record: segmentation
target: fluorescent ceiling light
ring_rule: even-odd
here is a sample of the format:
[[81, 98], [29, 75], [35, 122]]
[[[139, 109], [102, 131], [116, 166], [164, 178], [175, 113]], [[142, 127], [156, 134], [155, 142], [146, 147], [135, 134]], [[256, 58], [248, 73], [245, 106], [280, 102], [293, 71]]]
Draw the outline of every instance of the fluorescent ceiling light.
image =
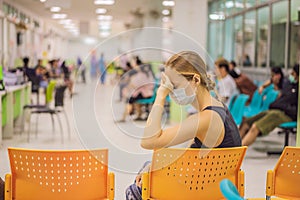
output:
[[104, 8], [97, 8], [96, 11], [97, 14], [104, 14], [108, 11]]
[[167, 9], [164, 9], [162, 12], [163, 15], [169, 15], [170, 13], [171, 12]]
[[114, 18], [110, 15], [100, 15], [96, 18], [99, 20], [111, 20]]
[[100, 21], [98, 24], [101, 26], [110, 26], [111, 24], [111, 22], [109, 21]]
[[47, 1], [45, 0], [40, 0], [41, 3], [42, 1], [42, 3]]
[[64, 28], [69, 29], [76, 29], [78, 28], [74, 25], [76, 24], [67, 24], [69, 25], [64, 25]]
[[164, 6], [174, 6], [175, 4], [175, 2], [173, 1], [163, 1], [162, 4]]
[[71, 24], [72, 20], [70, 19], [62, 19], [64, 20], [60, 20], [59, 23], [60, 24]]
[[51, 7], [50, 10], [52, 12], [57, 12], [61, 11], [61, 8], [57, 6], [53, 6], [55, 7]]
[[228, 1], [225, 3], [225, 7], [228, 8], [234, 8], [232, 7], [240, 8], [244, 8], [244, 4], [239, 2], [235, 2], [235, 3], [232, 1]]
[[52, 14], [52, 18], [55, 19], [65, 19], [67, 16], [67, 14], [61, 14], [63, 13], [59, 14]]
[[110, 30], [111, 28], [111, 26], [109, 25], [100, 25], [99, 28], [101, 30]]
[[225, 18], [226, 17], [222, 14], [210, 14], [209, 17], [211, 20], [224, 20]]
[[94, 3], [96, 5], [113, 5], [114, 4], [114, 0], [95, 0]]

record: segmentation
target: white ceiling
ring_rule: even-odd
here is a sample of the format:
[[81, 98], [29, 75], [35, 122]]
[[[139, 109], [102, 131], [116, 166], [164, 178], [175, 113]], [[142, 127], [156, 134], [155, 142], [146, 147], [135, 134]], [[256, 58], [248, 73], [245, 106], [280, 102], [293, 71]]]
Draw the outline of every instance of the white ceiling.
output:
[[51, 17], [50, 6], [59, 6], [63, 9], [58, 13], [63, 13], [67, 14], [67, 18], [74, 20], [78, 25], [80, 21], [81, 22], [88, 22], [91, 24], [97, 24], [97, 19], [96, 8], [106, 8], [107, 10], [106, 15], [113, 15], [112, 32], [115, 32], [114, 28], [117, 23], [120, 30], [120, 24], [125, 29], [124, 23], [132, 23], [137, 16], [132, 15], [131, 12], [139, 10], [146, 15], [152, 10], [157, 10], [161, 15], [161, 11], [164, 9], [162, 5], [162, 0], [115, 0], [115, 5], [95, 5], [93, 0], [48, 0], [43, 3], [38, 0], [9, 0], [9, 2], [20, 5], [40, 17], [44, 19], [53, 21], [58, 24], [58, 20], [53, 20]]

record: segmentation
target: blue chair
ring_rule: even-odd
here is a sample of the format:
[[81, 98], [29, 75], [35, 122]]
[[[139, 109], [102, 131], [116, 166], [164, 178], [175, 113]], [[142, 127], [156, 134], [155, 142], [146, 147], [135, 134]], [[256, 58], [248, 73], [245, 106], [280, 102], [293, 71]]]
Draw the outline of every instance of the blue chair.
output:
[[268, 87], [264, 89], [264, 90], [261, 95], [260, 93], [259, 95], [258, 90], [256, 90], [251, 101], [250, 105], [245, 108], [243, 115], [245, 117], [251, 117], [261, 112], [268, 110], [271, 103], [273, 103], [276, 99], [279, 93], [278, 91], [274, 90], [274, 88], [273, 84]]
[[249, 105], [245, 107], [245, 109], [243, 115], [243, 116], [248, 117], [254, 116], [256, 112], [257, 113], [258, 113], [261, 105], [262, 103], [262, 96], [260, 93], [259, 95], [258, 88], [254, 93], [251, 101]]
[[249, 98], [249, 96], [244, 94], [239, 94], [236, 98], [232, 106], [229, 110], [236, 124], [239, 125], [241, 124], [243, 116], [245, 105], [247, 101]]
[[237, 97], [239, 94], [234, 94], [236, 95], [231, 96], [228, 107], [229, 110], [231, 110]]
[[242, 198], [238, 192], [237, 188], [235, 186], [231, 181], [227, 179], [223, 179], [220, 183], [220, 189], [224, 197], [228, 200], [244, 200], [244, 198]]
[[275, 90], [272, 90], [268, 91], [264, 97], [263, 102], [262, 100], [262, 105], [260, 109], [260, 113], [261, 112], [268, 110], [271, 103], [273, 103], [276, 99], [279, 93], [279, 92]]
[[[297, 126], [297, 122], [295, 121], [291, 121], [293, 122], [286, 122], [279, 125], [279, 129], [280, 128], [283, 130], [277, 133], [281, 134], [285, 134], [284, 145], [283, 150], [285, 146], [289, 146], [289, 137], [290, 133], [295, 134], [296, 132]], [[282, 149], [281, 151], [267, 151], [267, 154], [270, 155], [274, 154], [279, 155], [282, 153]]]

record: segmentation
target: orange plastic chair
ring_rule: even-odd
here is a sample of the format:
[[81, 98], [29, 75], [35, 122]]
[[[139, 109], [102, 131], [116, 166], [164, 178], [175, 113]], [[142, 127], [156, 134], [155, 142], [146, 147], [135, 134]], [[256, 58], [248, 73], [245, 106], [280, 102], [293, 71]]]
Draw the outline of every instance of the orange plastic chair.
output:
[[108, 149], [88, 150], [33, 150], [10, 148], [8, 150], [10, 160], [11, 174], [7, 174], [5, 178], [5, 200], [17, 199], [28, 200], [51, 200], [59, 199], [67, 200], [69, 199], [76, 200], [105, 199], [114, 200], [114, 173], [108, 173]]
[[151, 169], [149, 173], [144, 173], [142, 179], [142, 199], [147, 199], [180, 200], [207, 199], [211, 200], [224, 199], [219, 187], [220, 182], [225, 178], [231, 180], [237, 187], [241, 196], [244, 196], [244, 172], [240, 170], [240, 169], [247, 147], [235, 147], [237, 148], [203, 149], [179, 149], [167, 148], [154, 151], [152, 159]]
[[291, 200], [300, 200], [300, 192], [299, 188], [300, 180], [300, 147], [285, 147], [274, 169], [267, 172], [266, 195], [266, 199], [271, 199], [271, 196], [274, 196]]

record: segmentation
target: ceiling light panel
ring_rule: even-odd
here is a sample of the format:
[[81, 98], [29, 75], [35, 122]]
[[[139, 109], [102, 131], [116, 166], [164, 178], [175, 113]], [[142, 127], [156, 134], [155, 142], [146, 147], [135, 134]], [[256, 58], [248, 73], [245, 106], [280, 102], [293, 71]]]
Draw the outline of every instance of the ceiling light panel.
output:
[[60, 12], [61, 11], [61, 7], [55, 6], [53, 7], [51, 7], [50, 10], [52, 12]]
[[97, 8], [96, 10], [96, 14], [104, 14], [108, 11], [104, 8]]
[[67, 14], [59, 13], [61, 14], [56, 13], [58, 14], [52, 14], [52, 18], [55, 19], [63, 19], [67, 18]]
[[173, 1], [166, 1], [168, 0], [162, 2], [163, 7], [164, 6], [174, 6], [175, 4], [175, 2]]
[[108, 20], [108, 21], [113, 19], [114, 18], [110, 15], [100, 15], [96, 18], [99, 20]]
[[96, 5], [113, 5], [115, 3], [114, 0], [95, 0], [94, 3]]

